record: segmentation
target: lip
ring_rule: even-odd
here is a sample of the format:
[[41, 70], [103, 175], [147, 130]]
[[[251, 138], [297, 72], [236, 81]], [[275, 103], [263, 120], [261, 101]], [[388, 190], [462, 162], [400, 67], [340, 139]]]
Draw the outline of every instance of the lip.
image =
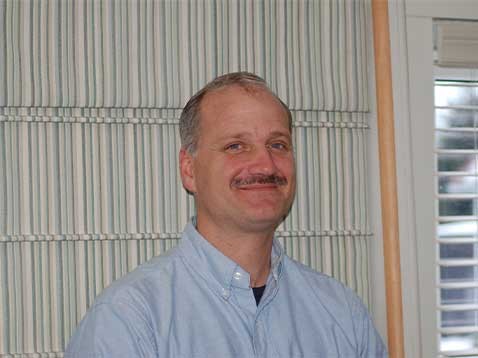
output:
[[237, 189], [242, 190], [253, 190], [257, 191], [268, 190], [275, 190], [279, 188], [279, 186], [275, 184], [252, 184], [248, 185], [245, 185], [237, 187]]

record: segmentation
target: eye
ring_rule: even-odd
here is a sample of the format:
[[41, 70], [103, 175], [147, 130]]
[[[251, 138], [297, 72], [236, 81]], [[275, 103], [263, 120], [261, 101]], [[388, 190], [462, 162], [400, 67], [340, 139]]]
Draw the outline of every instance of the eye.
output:
[[277, 141], [269, 144], [269, 148], [274, 150], [281, 151], [289, 151], [290, 147], [288, 143], [281, 141]]
[[239, 142], [235, 142], [233, 143], [227, 144], [224, 148], [225, 151], [233, 153], [238, 152], [239, 152], [245, 149], [245, 145]]

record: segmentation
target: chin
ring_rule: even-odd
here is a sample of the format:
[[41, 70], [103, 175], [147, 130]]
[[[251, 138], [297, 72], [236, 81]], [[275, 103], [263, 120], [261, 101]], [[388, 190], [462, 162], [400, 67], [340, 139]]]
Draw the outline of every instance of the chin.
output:
[[268, 235], [272, 233], [276, 230], [280, 223], [269, 221], [250, 220], [245, 224], [244, 228], [244, 232], [266, 234]]
[[280, 200], [262, 197], [263, 198], [256, 197], [252, 198], [248, 198], [236, 207], [236, 211], [239, 215], [235, 216], [248, 227], [261, 228], [268, 230], [277, 228], [287, 215], [290, 208], [282, 199]]
[[254, 227], [267, 229], [271, 229], [271, 228], [275, 230], [283, 220], [285, 214], [274, 212], [275, 213], [270, 213], [258, 212], [254, 215], [254, 211], [251, 211], [247, 218], [246, 220], [251, 227]]
[[270, 215], [277, 214], [279, 208], [283, 208], [285, 204], [285, 199], [283, 195], [279, 195], [276, 193], [263, 193], [263, 195], [259, 195], [243, 196], [238, 199], [244, 203], [244, 205], [249, 206], [249, 210], [257, 212], [262, 211], [264, 212], [264, 215], [268, 215], [267, 212], [270, 212]]

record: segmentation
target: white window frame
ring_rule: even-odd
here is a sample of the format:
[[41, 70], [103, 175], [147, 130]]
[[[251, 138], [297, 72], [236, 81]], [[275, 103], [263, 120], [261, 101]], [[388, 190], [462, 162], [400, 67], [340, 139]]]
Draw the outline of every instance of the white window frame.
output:
[[435, 181], [434, 174], [435, 164], [434, 149], [433, 68], [433, 44], [432, 27], [434, 18], [478, 20], [478, 3], [474, 0], [389, 0], [392, 57], [398, 184], [400, 231], [401, 261], [405, 343], [406, 357], [438, 357], [436, 295], [437, 271], [435, 262], [437, 249], [435, 241]]

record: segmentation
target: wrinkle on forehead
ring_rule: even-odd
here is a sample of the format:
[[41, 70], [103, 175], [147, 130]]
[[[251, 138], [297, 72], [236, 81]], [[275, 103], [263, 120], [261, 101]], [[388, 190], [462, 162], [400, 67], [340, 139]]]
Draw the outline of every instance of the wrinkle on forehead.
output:
[[[207, 104], [214, 107], [221, 107], [221, 102], [213, 104], [215, 97], [221, 96], [226, 96], [225, 93], [230, 92], [235, 90], [239, 90], [240, 94], [244, 94], [254, 99], [258, 100], [262, 97], [268, 97], [279, 106], [284, 114], [287, 124], [290, 130], [289, 115], [286, 109], [284, 103], [280, 101], [276, 95], [266, 86], [262, 86], [257, 84], [245, 85], [239, 84], [235, 84], [215, 89], [207, 94], [206, 94], [200, 104], [199, 110], [200, 118], [200, 124], [202, 118], [204, 107]], [[239, 95], [239, 93], [230, 93], [228, 97], [223, 98], [226, 100], [230, 97]]]

